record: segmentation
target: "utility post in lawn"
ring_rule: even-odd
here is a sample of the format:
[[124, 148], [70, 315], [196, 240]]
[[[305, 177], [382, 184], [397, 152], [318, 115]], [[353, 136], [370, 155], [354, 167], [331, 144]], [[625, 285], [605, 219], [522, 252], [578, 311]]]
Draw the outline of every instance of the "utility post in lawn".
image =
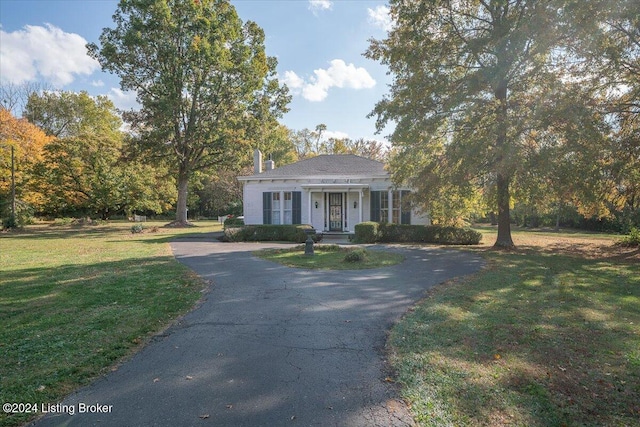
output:
[[13, 145], [5, 144], [0, 145], [4, 147], [9, 147], [11, 151], [11, 215], [9, 225], [10, 226], [6, 228], [12, 228], [16, 226], [16, 201], [15, 178], [15, 149]]

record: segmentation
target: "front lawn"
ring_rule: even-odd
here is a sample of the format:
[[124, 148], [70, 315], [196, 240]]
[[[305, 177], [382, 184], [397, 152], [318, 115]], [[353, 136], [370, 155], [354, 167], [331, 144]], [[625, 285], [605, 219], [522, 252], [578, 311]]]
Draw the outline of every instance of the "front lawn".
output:
[[[196, 275], [175, 260], [167, 242], [177, 234], [219, 230], [218, 223], [205, 223], [190, 229], [160, 229], [161, 223], [145, 223], [144, 233], [131, 234], [131, 223], [110, 223], [96, 226], [54, 226], [43, 224], [28, 227], [22, 231], [0, 234], [0, 402], [53, 404], [73, 390], [108, 370], [178, 316], [190, 309], [199, 298], [205, 285]], [[0, 426], [16, 426], [28, 421], [29, 415], [11, 414], [0, 412]]]
[[635, 251], [617, 252], [612, 240], [601, 236], [573, 237], [552, 234], [546, 244], [540, 244], [547, 236], [523, 233], [513, 236], [525, 248], [506, 252], [482, 250], [491, 267], [471, 278], [453, 281], [437, 287], [394, 328], [389, 339], [391, 358], [405, 397], [420, 425], [428, 426], [640, 426], [640, 264]]

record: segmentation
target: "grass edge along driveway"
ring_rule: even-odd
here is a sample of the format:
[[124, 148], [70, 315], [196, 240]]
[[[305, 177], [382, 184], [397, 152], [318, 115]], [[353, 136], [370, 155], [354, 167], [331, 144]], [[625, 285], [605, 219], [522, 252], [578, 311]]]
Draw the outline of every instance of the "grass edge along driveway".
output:
[[[586, 257], [543, 250], [489, 251], [484, 255], [491, 266], [471, 278], [456, 280], [436, 288], [392, 329], [388, 343], [391, 363], [396, 371], [403, 395], [410, 405], [417, 421], [423, 426], [598, 426], [609, 425], [640, 426], [640, 264], [635, 260], [622, 261], [611, 258]], [[522, 245], [531, 248], [527, 235], [519, 235]]]
[[[145, 231], [139, 235], [130, 233], [131, 223], [113, 223], [96, 226], [51, 226], [46, 223], [28, 227], [23, 231], [0, 235], [0, 373], [0, 403], [34, 403], [40, 412], [41, 404], [54, 403], [67, 394], [114, 367], [117, 362], [130, 355], [150, 338], [192, 307], [201, 296], [206, 283], [172, 257], [168, 242], [178, 234], [219, 230], [219, 224], [204, 222], [192, 229], [161, 229], [162, 223], [144, 223]], [[35, 412], [10, 415], [0, 411], [0, 427], [20, 425], [40, 414]]]

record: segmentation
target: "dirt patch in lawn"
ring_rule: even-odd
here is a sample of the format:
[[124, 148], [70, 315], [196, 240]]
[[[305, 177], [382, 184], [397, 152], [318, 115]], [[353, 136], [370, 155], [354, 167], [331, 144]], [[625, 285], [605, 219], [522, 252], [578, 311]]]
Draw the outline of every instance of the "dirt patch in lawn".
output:
[[[566, 232], [555, 232], [548, 230], [521, 231], [516, 229], [513, 233], [513, 238], [516, 248], [507, 251], [514, 252], [526, 252], [530, 251], [559, 254], [579, 257], [589, 259], [598, 259], [635, 262], [640, 261], [640, 248], [624, 246], [619, 244], [620, 239], [608, 235], [592, 234], [578, 234], [574, 236]], [[493, 250], [493, 245], [496, 236], [491, 233], [485, 233], [480, 248]]]

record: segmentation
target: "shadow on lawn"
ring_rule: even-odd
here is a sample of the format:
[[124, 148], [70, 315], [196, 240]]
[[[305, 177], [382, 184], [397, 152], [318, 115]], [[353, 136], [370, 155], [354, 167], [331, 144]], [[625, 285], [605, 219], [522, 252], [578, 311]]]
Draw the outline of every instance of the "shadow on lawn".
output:
[[[65, 265], [55, 268], [28, 268], [3, 272], [0, 295], [0, 317], [2, 324], [0, 331], [0, 402], [26, 402], [53, 403], [75, 388], [85, 383], [128, 354], [178, 315], [185, 312], [200, 298], [203, 282], [169, 256], [128, 259], [124, 261], [76, 265]], [[9, 415], [1, 413], [0, 425], [18, 425], [28, 420], [28, 415]]]
[[[471, 282], [455, 283], [438, 291], [405, 320], [392, 334], [391, 341], [405, 359], [398, 364], [402, 382], [409, 384], [408, 396], [433, 396], [413, 406], [417, 413], [427, 419], [453, 413], [476, 424], [507, 425], [637, 425], [640, 414], [640, 270], [639, 266], [548, 255], [503, 254], [494, 258], [494, 267]], [[405, 338], [410, 336], [417, 337], [413, 342]], [[434, 384], [438, 392], [429, 389]]]

